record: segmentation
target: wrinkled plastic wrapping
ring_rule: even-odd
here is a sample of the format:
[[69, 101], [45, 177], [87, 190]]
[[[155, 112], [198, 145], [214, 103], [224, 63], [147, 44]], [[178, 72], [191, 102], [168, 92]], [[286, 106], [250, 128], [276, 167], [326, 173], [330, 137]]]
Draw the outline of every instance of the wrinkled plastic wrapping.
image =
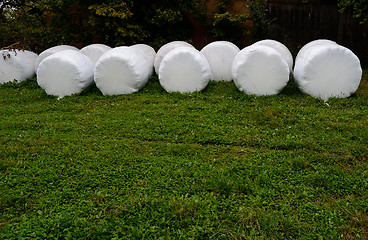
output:
[[42, 60], [51, 55], [60, 51], [67, 50], [76, 50], [78, 51], [79, 49], [73, 46], [67, 45], [58, 45], [45, 50], [39, 54], [38, 58], [37, 58], [34, 71], [37, 73], [37, 71], [38, 67]]
[[109, 50], [113, 49], [112, 48], [106, 45], [102, 44], [93, 44], [86, 46], [80, 50], [81, 52], [82, 53], [88, 57], [94, 66], [98, 60], [103, 54]]
[[320, 98], [326, 101], [331, 97], [343, 98], [348, 97], [358, 89], [362, 76], [362, 69], [358, 57], [349, 49], [334, 43], [324, 44], [313, 44], [303, 49], [302, 53], [298, 54], [298, 57], [295, 63], [294, 74], [294, 78], [301, 91], [316, 98]]
[[281, 55], [273, 48], [267, 46], [257, 45], [252, 45], [241, 50], [234, 59], [232, 67], [232, 74], [234, 82], [238, 89], [250, 95], [271, 95], [278, 94], [287, 84], [289, 80], [289, 75], [290, 73], [288, 64]]
[[182, 41], [172, 41], [174, 42], [170, 42], [160, 47], [160, 48], [157, 52], [154, 62], [154, 67], [156, 74], [159, 74], [159, 70], [161, 62], [163, 58], [167, 53], [176, 48], [179, 47], [185, 46], [194, 48], [192, 45], [186, 42]]
[[39, 65], [37, 73], [37, 81], [39, 86], [46, 91], [47, 94], [57, 96], [60, 98], [69, 95], [81, 93], [85, 89], [89, 87], [93, 84], [93, 66], [90, 60], [83, 54], [75, 50], [65, 50], [53, 54], [45, 58]]
[[236, 55], [239, 53], [240, 49], [234, 44], [230, 42], [226, 41], [218, 41], [207, 44], [201, 51], [201, 52], [206, 58], [210, 66], [211, 70], [211, 80], [218, 81], [232, 81], [231, 69], [232, 63]]
[[172, 92], [189, 93], [203, 90], [207, 86], [210, 79], [211, 71], [209, 64], [205, 57], [199, 51], [194, 48], [190, 47], [177, 47], [166, 54], [162, 60], [161, 65], [159, 71], [159, 79], [160, 83], [164, 89], [168, 92]]
[[104, 95], [111, 95], [130, 94], [138, 91], [147, 83], [149, 76], [149, 64], [145, 57], [136, 49], [123, 46], [125, 47], [116, 47], [102, 55], [96, 64], [94, 72], [94, 80], [97, 86]]
[[147, 61], [149, 65], [149, 76], [152, 76], [154, 72], [154, 61], [156, 56], [156, 52], [155, 51], [151, 46], [144, 44], [137, 44], [130, 46], [130, 47], [137, 50], [141, 53], [143, 54]]
[[269, 39], [265, 39], [267, 40], [262, 40], [255, 43], [252, 45], [262, 45], [274, 48], [284, 59], [287, 63], [289, 67], [290, 72], [292, 71], [293, 67], [293, 57], [291, 53], [287, 47], [281, 43], [277, 41]]
[[38, 55], [30, 51], [24, 50], [26, 51], [20, 50], [0, 50], [0, 83], [10, 82], [15, 80], [19, 82], [24, 81], [31, 78], [35, 75], [35, 65]]

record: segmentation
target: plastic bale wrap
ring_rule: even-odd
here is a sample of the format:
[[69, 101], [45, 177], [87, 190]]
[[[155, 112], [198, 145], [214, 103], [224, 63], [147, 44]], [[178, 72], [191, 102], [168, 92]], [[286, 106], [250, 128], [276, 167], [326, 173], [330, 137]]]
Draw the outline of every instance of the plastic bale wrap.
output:
[[80, 93], [93, 84], [93, 66], [90, 60], [83, 54], [75, 50], [65, 50], [53, 54], [45, 58], [39, 65], [37, 75], [37, 81], [39, 86], [46, 91], [47, 94], [57, 96], [60, 98], [70, 95]]
[[10, 82], [15, 80], [19, 82], [24, 81], [31, 78], [35, 75], [35, 65], [38, 55], [30, 51], [24, 50], [0, 50], [0, 83]]
[[325, 39], [318, 39], [320, 40], [315, 40], [308, 43], [301, 48], [297, 54], [296, 58], [295, 59], [295, 63], [299, 57], [303, 56], [305, 51], [306, 51], [311, 47], [313, 47], [319, 45], [337, 45], [337, 43], [333, 41]]
[[288, 64], [280, 54], [273, 48], [267, 46], [257, 45], [252, 45], [241, 50], [234, 59], [232, 67], [232, 73], [234, 82], [238, 89], [250, 95], [271, 95], [278, 94], [287, 84], [289, 80], [289, 75], [290, 73]]
[[58, 45], [45, 50], [39, 54], [38, 58], [37, 58], [34, 71], [37, 73], [37, 70], [39, 65], [42, 61], [42, 60], [51, 55], [58, 52], [66, 50], [75, 50], [79, 51], [79, 49], [73, 46], [67, 45]]
[[145, 57], [136, 49], [123, 46], [125, 47], [116, 47], [102, 55], [98, 62], [96, 64], [94, 74], [94, 80], [97, 86], [104, 95], [111, 95], [130, 94], [138, 91], [147, 83], [149, 76], [149, 64]]
[[144, 44], [137, 44], [130, 46], [130, 47], [137, 50], [143, 54], [146, 58], [149, 65], [149, 76], [152, 76], [154, 72], [154, 61], [156, 56], [156, 52], [155, 51], [151, 46]]
[[295, 64], [294, 73], [294, 78], [301, 91], [316, 98], [320, 98], [326, 102], [331, 97], [343, 98], [348, 97], [358, 89], [362, 76], [362, 69], [358, 57], [349, 49], [337, 44], [322, 44], [311, 46], [300, 54]]
[[207, 86], [210, 79], [211, 71], [209, 64], [205, 57], [199, 51], [194, 48], [190, 47], [177, 47], [165, 55], [165, 56], [162, 60], [161, 65], [159, 71], [159, 79], [160, 83], [164, 89], [168, 92], [173, 92], [190, 93], [203, 90]]
[[274, 48], [277, 52], [281, 54], [281, 55], [287, 63], [289, 67], [290, 72], [292, 72], [293, 66], [293, 57], [291, 53], [287, 47], [283, 44], [277, 41], [269, 39], [265, 39], [267, 40], [262, 40], [255, 43], [253, 44], [256, 45], [262, 45]]
[[176, 48], [184, 46], [194, 48], [192, 45], [186, 42], [182, 41], [172, 41], [174, 42], [170, 42], [162, 46], [161, 47], [157, 52], [154, 62], [154, 67], [156, 74], [159, 74], [159, 70], [161, 62], [163, 58], [167, 53]]
[[231, 72], [232, 63], [235, 57], [241, 50], [234, 44], [230, 42], [226, 41], [218, 41], [207, 44], [201, 51], [201, 52], [206, 58], [209, 63], [211, 70], [211, 80], [218, 81], [232, 81], [232, 77]]
[[80, 50], [81, 52], [89, 58], [93, 65], [94, 66], [100, 57], [106, 52], [112, 49], [112, 48], [106, 45], [102, 44], [92, 44], [87, 46], [86, 46]]

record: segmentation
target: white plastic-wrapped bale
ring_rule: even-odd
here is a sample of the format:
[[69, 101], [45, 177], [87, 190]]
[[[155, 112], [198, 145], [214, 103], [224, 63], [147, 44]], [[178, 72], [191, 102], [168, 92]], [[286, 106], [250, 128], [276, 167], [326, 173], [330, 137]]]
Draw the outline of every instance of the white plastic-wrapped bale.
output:
[[192, 45], [186, 42], [182, 41], [173, 41], [171, 42], [164, 44], [166, 45], [161, 46], [157, 53], [155, 57], [154, 63], [154, 67], [156, 74], [159, 74], [159, 70], [161, 62], [163, 58], [167, 53], [176, 48], [179, 47], [185, 46], [194, 48]]
[[38, 67], [42, 60], [51, 55], [58, 52], [66, 50], [75, 50], [79, 51], [79, 49], [73, 46], [67, 45], [59, 45], [47, 49], [40, 53], [37, 58], [34, 71], [37, 73], [37, 71]]
[[362, 69], [358, 57], [349, 49], [337, 44], [322, 44], [308, 47], [298, 58], [295, 64], [294, 73], [294, 78], [301, 91], [316, 98], [320, 98], [326, 102], [331, 97], [343, 98], [348, 97], [358, 89], [362, 76]]
[[90, 60], [85, 55], [78, 51], [74, 50], [65, 50], [53, 54], [45, 58], [39, 65], [37, 75], [37, 81], [39, 86], [46, 91], [47, 94], [57, 96], [60, 98], [70, 95], [80, 93], [93, 84], [93, 66]]
[[293, 66], [293, 57], [291, 53], [287, 47], [283, 44], [275, 40], [267, 39], [266, 40], [262, 40], [255, 43], [253, 44], [256, 45], [262, 45], [274, 48], [277, 52], [281, 54], [281, 55], [287, 63], [289, 67], [290, 72], [292, 72]]
[[104, 95], [111, 95], [130, 94], [138, 91], [147, 83], [149, 76], [149, 64], [145, 57], [137, 50], [133, 48], [123, 46], [114, 48], [103, 54], [96, 64], [94, 74], [94, 80], [97, 86]]
[[289, 75], [290, 73], [288, 64], [280, 54], [273, 48], [267, 46], [257, 45], [252, 45], [241, 50], [234, 59], [232, 67], [232, 74], [234, 82], [238, 89], [250, 95], [271, 95], [278, 94], [287, 84], [289, 80]]
[[230, 42], [226, 41], [217, 41], [208, 44], [200, 51], [206, 58], [210, 66], [211, 70], [211, 80], [218, 81], [232, 81], [232, 77], [231, 72], [232, 63], [235, 57], [241, 50], [234, 44]]
[[33, 77], [35, 74], [34, 68], [38, 55], [30, 51], [24, 50], [0, 50], [0, 83], [10, 82], [15, 80], [19, 82], [24, 81], [28, 79]]
[[130, 47], [137, 50], [143, 54], [146, 58], [148, 62], [149, 66], [149, 76], [152, 76], [154, 71], [154, 62], [156, 54], [155, 50], [150, 46], [145, 44], [137, 44], [130, 46]]
[[189, 93], [203, 90], [207, 86], [210, 79], [211, 71], [209, 64], [205, 57], [199, 51], [194, 48], [190, 47], [177, 47], [166, 54], [161, 63], [159, 71], [159, 79], [160, 83], [164, 89], [168, 92], [174, 92]]
[[311, 47], [313, 47], [317, 45], [337, 45], [337, 43], [333, 41], [325, 39], [318, 39], [320, 40], [315, 40], [310, 42], [306, 44], [301, 48], [297, 54], [296, 59], [295, 57], [295, 62], [297, 61], [299, 57], [303, 56], [305, 51], [306, 51]]
[[100, 57], [106, 52], [112, 49], [112, 48], [104, 44], [93, 44], [86, 46], [80, 50], [81, 52], [89, 58], [93, 65], [94, 66]]

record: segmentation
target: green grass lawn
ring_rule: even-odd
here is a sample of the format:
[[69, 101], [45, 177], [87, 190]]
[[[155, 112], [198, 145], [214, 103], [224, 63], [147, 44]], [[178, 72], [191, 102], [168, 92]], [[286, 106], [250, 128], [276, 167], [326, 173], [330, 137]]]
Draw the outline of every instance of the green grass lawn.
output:
[[136, 94], [116, 96], [103, 96], [95, 86], [82, 94], [57, 100], [39, 88], [35, 79], [18, 84], [8, 83], [0, 86], [0, 239], [132, 239], [368, 239], [368, 71], [365, 71], [361, 85], [356, 94], [347, 99], [330, 99], [327, 103], [300, 93], [292, 80], [280, 95], [265, 97], [248, 96], [238, 91], [233, 83], [210, 83], [204, 92], [189, 94], [169, 94], [162, 89], [156, 77], [152, 77], [146, 87]]

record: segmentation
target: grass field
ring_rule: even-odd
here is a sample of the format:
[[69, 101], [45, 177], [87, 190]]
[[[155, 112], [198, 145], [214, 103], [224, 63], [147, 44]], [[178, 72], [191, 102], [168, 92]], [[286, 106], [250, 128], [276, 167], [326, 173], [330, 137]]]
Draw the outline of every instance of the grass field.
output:
[[233, 83], [210, 83], [204, 92], [189, 94], [168, 94], [161, 87], [156, 77], [152, 77], [146, 87], [137, 94], [105, 97], [94, 87], [80, 95], [58, 99], [47, 95], [38, 86], [35, 79], [18, 84], [8, 83], [0, 86], [0, 239], [247, 239], [368, 239], [368, 71], [365, 71], [360, 87], [355, 95], [346, 99], [330, 99], [327, 103], [300, 93], [292, 80], [280, 95], [265, 97], [248, 96], [238, 91]]

